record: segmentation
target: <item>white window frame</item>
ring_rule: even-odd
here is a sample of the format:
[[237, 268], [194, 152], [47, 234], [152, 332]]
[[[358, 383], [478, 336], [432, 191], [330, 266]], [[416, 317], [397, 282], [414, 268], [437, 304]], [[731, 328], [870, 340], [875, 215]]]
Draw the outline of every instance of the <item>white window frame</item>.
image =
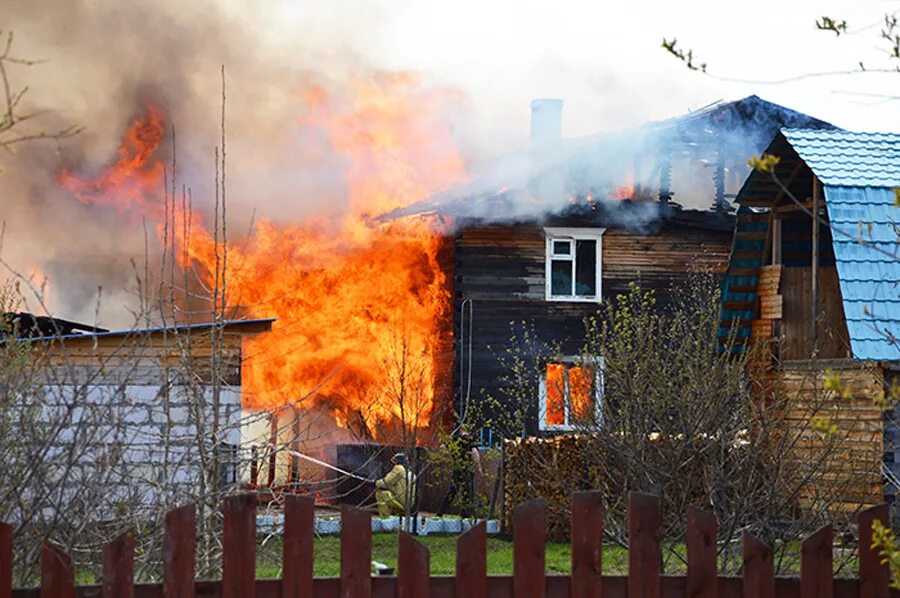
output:
[[603, 425], [602, 409], [604, 360], [602, 357], [594, 357], [586, 358], [582, 356], [576, 357], [569, 356], [556, 358], [547, 360], [539, 379], [539, 397], [538, 426], [540, 431], [572, 431], [577, 429], [577, 425], [570, 422], [570, 409], [571, 401], [568, 396], [568, 382], [566, 382], [566, 395], [564, 399], [564, 424], [550, 424], [546, 423], [547, 402], [546, 364], [556, 363], [568, 365], [587, 365], [596, 367], [594, 385], [594, 420], [599, 427]]
[[[606, 228], [581, 228], [545, 227], [545, 297], [547, 301], [560, 302], [576, 302], [599, 303], [602, 299], [602, 236]], [[576, 240], [591, 240], [596, 241], [596, 292], [596, 296], [562, 295], [552, 295], [551, 291], [552, 279], [552, 260], [568, 260], [572, 262], [572, 282], [574, 291], [575, 278]], [[553, 241], [571, 241], [571, 254], [554, 254]]]

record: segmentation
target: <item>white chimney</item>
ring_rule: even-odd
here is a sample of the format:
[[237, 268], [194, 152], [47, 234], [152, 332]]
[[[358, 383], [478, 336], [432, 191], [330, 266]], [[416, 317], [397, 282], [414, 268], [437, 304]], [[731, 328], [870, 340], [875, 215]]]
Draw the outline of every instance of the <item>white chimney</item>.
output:
[[562, 136], [562, 111], [563, 99], [541, 98], [531, 100], [531, 147], [549, 146], [560, 143]]

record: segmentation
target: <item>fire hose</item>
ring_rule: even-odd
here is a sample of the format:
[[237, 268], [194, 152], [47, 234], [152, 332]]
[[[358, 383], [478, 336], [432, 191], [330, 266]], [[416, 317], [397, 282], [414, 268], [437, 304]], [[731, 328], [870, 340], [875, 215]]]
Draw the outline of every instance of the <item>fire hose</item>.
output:
[[285, 451], [292, 456], [298, 457], [313, 463], [327, 468], [352, 478], [365, 482], [374, 483], [375, 481], [344, 470], [328, 463], [296, 451], [290, 450]]

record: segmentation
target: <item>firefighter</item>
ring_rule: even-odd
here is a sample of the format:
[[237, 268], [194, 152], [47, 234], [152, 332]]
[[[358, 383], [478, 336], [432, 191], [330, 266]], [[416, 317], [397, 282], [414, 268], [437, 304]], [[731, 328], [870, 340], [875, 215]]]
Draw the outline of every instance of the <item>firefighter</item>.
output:
[[407, 469], [407, 457], [402, 453], [398, 453], [391, 458], [392, 468], [384, 478], [375, 482], [375, 496], [380, 517], [385, 517], [393, 515], [404, 515], [412, 504], [412, 495], [415, 485], [415, 475]]

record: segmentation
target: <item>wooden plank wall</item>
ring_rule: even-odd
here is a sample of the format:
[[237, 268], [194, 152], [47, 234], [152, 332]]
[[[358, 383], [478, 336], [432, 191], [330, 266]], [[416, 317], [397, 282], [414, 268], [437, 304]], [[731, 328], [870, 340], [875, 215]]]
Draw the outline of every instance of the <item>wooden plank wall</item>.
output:
[[[782, 360], [809, 359], [812, 355], [811, 328], [812, 324], [811, 301], [811, 269], [804, 267], [785, 267], [782, 277], [783, 312], [781, 333], [783, 337], [780, 352]], [[819, 322], [818, 357], [824, 359], [837, 359], [850, 357], [849, 334], [844, 316], [842, 299], [836, 267], [820, 267], [819, 280]]]
[[[487, 395], [502, 398], [500, 378], [504, 375], [497, 356], [508, 346], [513, 323], [533, 327], [538, 338], [545, 342], [559, 342], [565, 354], [579, 354], [583, 341], [583, 319], [597, 312], [598, 305], [593, 303], [547, 302], [545, 296], [545, 238], [541, 227], [534, 225], [484, 226], [463, 228], [457, 233], [454, 281], [454, 306], [455, 338], [459, 338], [460, 309], [463, 300], [470, 299], [473, 307], [472, 365], [470, 402]], [[727, 263], [731, 237], [730, 230], [719, 231], [668, 223], [657, 233], [643, 235], [608, 229], [602, 237], [602, 298], [607, 299], [626, 291], [631, 281], [656, 291], [659, 303], [665, 305], [672, 296], [672, 288], [684, 283], [690, 270], [705, 269], [721, 274]], [[537, 391], [531, 431], [536, 431]], [[458, 348], [465, 364], [469, 347]]]
[[[191, 334], [167, 334], [157, 333], [122, 336], [88, 336], [48, 342], [39, 348], [48, 383], [58, 384], [110, 384], [153, 385], [160, 384], [166, 368], [176, 370], [190, 368], [191, 378], [208, 384], [212, 378], [212, 344], [209, 333], [200, 332]], [[221, 356], [220, 371], [229, 385], [240, 385], [242, 334], [225, 332], [218, 351]]]
[[[883, 500], [881, 465], [883, 454], [884, 425], [883, 410], [873, 399], [883, 388], [884, 381], [882, 368], [874, 364], [863, 364], [849, 360], [834, 361], [787, 362], [777, 383], [783, 396], [790, 400], [790, 408], [785, 422], [801, 434], [797, 447], [797, 458], [809, 464], [824, 457], [823, 476], [828, 482], [808, 486], [802, 497], [803, 507], [815, 508], [817, 501], [836, 501], [851, 512], [862, 506], [870, 506]], [[827, 369], [836, 373], [849, 392], [847, 398], [832, 390], [825, 390]], [[815, 420], [835, 426], [833, 431], [825, 432], [810, 423]], [[828, 448], [831, 443], [840, 443], [839, 449]]]

